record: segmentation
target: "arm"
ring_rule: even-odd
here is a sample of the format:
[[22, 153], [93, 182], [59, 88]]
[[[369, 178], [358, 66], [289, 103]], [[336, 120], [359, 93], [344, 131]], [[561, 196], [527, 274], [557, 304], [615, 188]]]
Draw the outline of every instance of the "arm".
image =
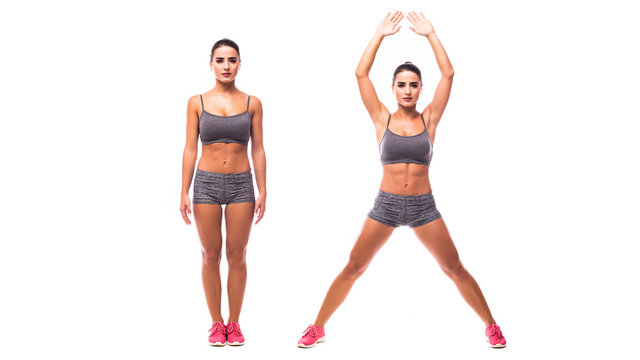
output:
[[263, 111], [261, 101], [255, 96], [251, 98], [251, 103], [250, 107], [252, 115], [251, 146], [251, 153], [253, 165], [255, 170], [257, 187], [258, 187], [259, 194], [255, 204], [254, 214], [258, 214], [256, 224], [260, 221], [264, 214], [267, 194], [266, 185], [266, 158], [263, 143], [263, 130], [262, 125]]
[[369, 77], [369, 73], [376, 55], [378, 49], [384, 37], [390, 35], [397, 33], [400, 29], [399, 22], [405, 16], [397, 10], [392, 16], [390, 12], [379, 24], [375, 34], [365, 50], [359, 63], [356, 70], [356, 76], [361, 96], [364, 104], [368, 112], [376, 127], [383, 126], [386, 124], [385, 119], [389, 112], [384, 105], [380, 102], [374, 87]]
[[197, 96], [194, 96], [189, 99], [187, 110], [187, 119], [186, 142], [183, 154], [182, 173], [182, 183], [180, 211], [185, 222], [188, 226], [191, 222], [187, 214], [191, 214], [191, 202], [188, 195], [193, 176], [198, 150], [198, 136], [199, 128], [198, 110], [200, 107], [200, 103]]
[[414, 26], [409, 28], [417, 34], [427, 37], [430, 44], [433, 50], [442, 76], [437, 86], [432, 102], [424, 109], [423, 114], [429, 114], [429, 127], [434, 131], [441, 118], [447, 104], [450, 95], [454, 73], [452, 65], [430, 22], [426, 19], [422, 13], [419, 15], [413, 12], [408, 15], [409, 20]]

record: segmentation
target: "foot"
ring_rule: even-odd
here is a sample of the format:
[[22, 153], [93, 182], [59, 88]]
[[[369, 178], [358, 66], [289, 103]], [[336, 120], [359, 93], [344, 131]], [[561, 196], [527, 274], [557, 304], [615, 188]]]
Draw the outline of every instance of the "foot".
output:
[[491, 347], [496, 348], [501, 348], [506, 347], [506, 340], [503, 335], [501, 331], [499, 325], [493, 324], [486, 327], [485, 334], [489, 343]]
[[238, 323], [232, 321], [227, 324], [226, 329], [227, 339], [227, 343], [232, 346], [239, 346], [245, 344], [245, 339], [241, 331]]
[[305, 348], [309, 348], [314, 346], [318, 343], [325, 341], [325, 332], [323, 328], [317, 326], [312, 324], [308, 326], [308, 327], [304, 332], [302, 338], [298, 342], [298, 347]]
[[209, 334], [208, 341], [210, 345], [215, 346], [224, 346], [226, 343], [226, 333], [224, 324], [221, 322], [214, 322], [212, 327], [209, 330]]

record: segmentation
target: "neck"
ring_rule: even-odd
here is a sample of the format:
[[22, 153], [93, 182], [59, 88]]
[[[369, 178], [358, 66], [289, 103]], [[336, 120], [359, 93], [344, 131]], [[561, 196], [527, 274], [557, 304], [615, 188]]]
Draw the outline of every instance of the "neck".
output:
[[415, 104], [409, 107], [405, 107], [398, 104], [398, 108], [396, 112], [396, 116], [399, 118], [411, 118], [415, 117], [416, 112], [416, 106]]
[[218, 91], [228, 93], [232, 93], [237, 91], [237, 89], [235, 85], [235, 80], [234, 80], [230, 82], [222, 82], [217, 79], [216, 80], [216, 81], [214, 89]]

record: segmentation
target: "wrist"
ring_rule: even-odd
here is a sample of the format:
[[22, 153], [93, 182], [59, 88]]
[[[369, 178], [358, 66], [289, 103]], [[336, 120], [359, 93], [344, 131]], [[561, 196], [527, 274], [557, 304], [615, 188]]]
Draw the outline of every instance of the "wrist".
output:
[[429, 38], [430, 36], [435, 34], [435, 31], [431, 31], [431, 32], [426, 34], [425, 37]]

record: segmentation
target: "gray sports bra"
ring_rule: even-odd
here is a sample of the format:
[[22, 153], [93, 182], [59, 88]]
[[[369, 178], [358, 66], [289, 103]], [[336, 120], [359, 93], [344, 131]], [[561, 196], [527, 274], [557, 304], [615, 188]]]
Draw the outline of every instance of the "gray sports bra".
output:
[[246, 111], [240, 114], [228, 116], [221, 116], [209, 113], [204, 108], [202, 95], [201, 94], [202, 111], [199, 120], [199, 131], [202, 144], [206, 145], [214, 143], [237, 143], [247, 146], [251, 133], [251, 119], [249, 111], [249, 107], [250, 95], [248, 98]]
[[386, 130], [379, 144], [379, 148], [381, 159], [383, 165], [395, 163], [415, 163], [429, 166], [431, 159], [433, 146], [421, 113], [421, 117], [424, 127], [423, 132], [415, 135], [405, 136], [399, 135], [394, 133], [389, 130], [389, 126], [391, 115], [389, 117]]

